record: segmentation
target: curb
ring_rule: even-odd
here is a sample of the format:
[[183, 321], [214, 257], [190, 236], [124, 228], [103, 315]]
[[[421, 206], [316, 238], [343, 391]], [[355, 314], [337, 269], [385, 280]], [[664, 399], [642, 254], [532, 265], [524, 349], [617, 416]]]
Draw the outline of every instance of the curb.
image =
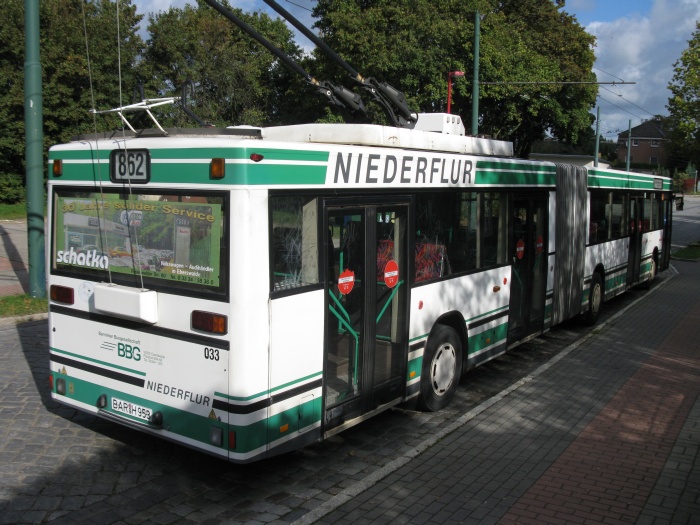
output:
[[48, 318], [48, 312], [46, 313], [41, 313], [31, 314], [20, 316], [8, 317], [0, 318], [0, 328], [4, 328], [10, 326], [15, 326], [23, 323], [43, 321]]

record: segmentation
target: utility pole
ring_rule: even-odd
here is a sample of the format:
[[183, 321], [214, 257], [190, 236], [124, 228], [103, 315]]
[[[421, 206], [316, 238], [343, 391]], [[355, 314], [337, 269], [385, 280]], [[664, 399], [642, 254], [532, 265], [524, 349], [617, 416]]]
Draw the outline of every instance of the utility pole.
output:
[[474, 64], [473, 79], [472, 102], [472, 120], [471, 133], [474, 137], [478, 135], [478, 123], [479, 101], [479, 57], [480, 35], [480, 15], [478, 11], [475, 12], [474, 33]]
[[31, 296], [37, 298], [46, 298], [45, 265], [44, 209], [43, 148], [42, 81], [41, 77], [39, 23], [39, 0], [25, 0], [25, 33], [26, 37], [25, 50], [24, 85], [25, 125], [26, 193], [29, 270], [29, 291]]
[[599, 132], [600, 112], [600, 108], [598, 105], [597, 109], [596, 124], [596, 139], [595, 143], [594, 162], [594, 167], [598, 168], [599, 146]]
[[626, 171], [629, 172], [630, 170], [631, 148], [632, 146], [631, 125], [631, 118], [628, 122], [628, 138], [626, 166]]

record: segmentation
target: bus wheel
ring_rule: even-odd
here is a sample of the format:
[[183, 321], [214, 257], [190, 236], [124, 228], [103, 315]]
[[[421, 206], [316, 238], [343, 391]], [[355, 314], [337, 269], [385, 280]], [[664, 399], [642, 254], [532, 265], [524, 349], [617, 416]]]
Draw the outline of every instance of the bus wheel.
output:
[[588, 309], [584, 316], [584, 322], [588, 325], [593, 325], [596, 323], [599, 316], [601, 307], [603, 300], [603, 290], [602, 279], [599, 273], [595, 272], [592, 277], [589, 288]]
[[430, 336], [423, 357], [420, 388], [420, 394], [418, 404], [421, 409], [428, 411], [437, 411], [448, 405], [455, 393], [459, 383], [462, 365], [462, 345], [459, 337], [455, 330], [445, 325], [438, 325]]

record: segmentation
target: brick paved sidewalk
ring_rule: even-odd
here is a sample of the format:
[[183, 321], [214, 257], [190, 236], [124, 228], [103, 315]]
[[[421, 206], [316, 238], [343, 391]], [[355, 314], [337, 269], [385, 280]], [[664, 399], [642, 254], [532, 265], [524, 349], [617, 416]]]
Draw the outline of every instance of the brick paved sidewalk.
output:
[[583, 342], [560, 361], [509, 394], [376, 483], [354, 493], [352, 498], [336, 496], [339, 506], [330, 501], [324, 509], [300, 519], [300, 523], [356, 524], [383, 523], [641, 523], [700, 523], [700, 398], [700, 264], [678, 263], [679, 275]]
[[23, 294], [29, 292], [27, 230], [27, 220], [2, 220], [0, 224], [0, 297]]

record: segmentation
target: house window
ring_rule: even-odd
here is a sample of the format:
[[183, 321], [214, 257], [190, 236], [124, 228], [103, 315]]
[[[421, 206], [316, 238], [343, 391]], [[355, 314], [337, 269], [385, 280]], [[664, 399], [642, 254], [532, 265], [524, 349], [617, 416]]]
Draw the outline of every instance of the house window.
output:
[[651, 147], [659, 147], [659, 140], [657, 139], [652, 139], [651, 142]]
[[634, 147], [639, 146], [639, 140], [637, 139], [632, 139], [632, 146]]
[[658, 157], [650, 157], [650, 164], [655, 165], [656, 165], [660, 162], [658, 162]]

